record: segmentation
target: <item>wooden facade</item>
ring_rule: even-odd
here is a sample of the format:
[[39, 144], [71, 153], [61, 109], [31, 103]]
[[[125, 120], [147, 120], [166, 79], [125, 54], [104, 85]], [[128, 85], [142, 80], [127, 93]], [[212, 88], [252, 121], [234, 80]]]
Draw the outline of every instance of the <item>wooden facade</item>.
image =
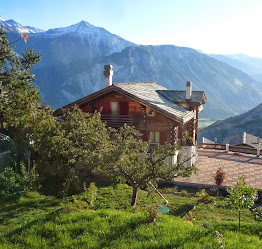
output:
[[[116, 128], [122, 127], [125, 124], [136, 127], [142, 135], [143, 140], [148, 141], [152, 144], [162, 144], [169, 143], [174, 144], [181, 140], [185, 131], [191, 137], [181, 145], [186, 146], [191, 146], [193, 141], [197, 141], [198, 121], [198, 115], [202, 108], [202, 104], [205, 104], [206, 98], [204, 92], [196, 91], [192, 91], [192, 99], [186, 99], [186, 91], [179, 91], [169, 90], [153, 82], [138, 82], [134, 83], [119, 83], [108, 86], [101, 90], [76, 101], [62, 108], [68, 108], [77, 105], [83, 112], [90, 113], [97, 111], [101, 112], [101, 119], [106, 122], [108, 126]], [[59, 109], [53, 114], [59, 115]]]
[[190, 136], [195, 139], [197, 134], [197, 125], [198, 121], [197, 118], [198, 114], [196, 111], [196, 118], [191, 120], [187, 123], [182, 125], [160, 113], [144, 105], [139, 103], [124, 95], [117, 92], [110, 92], [91, 100], [78, 106], [83, 112], [92, 113], [95, 111], [101, 111], [101, 119], [106, 122], [108, 126], [116, 128], [123, 126], [126, 122], [127, 125], [134, 126], [141, 132], [143, 140], [148, 141], [153, 144], [162, 144], [169, 143], [173, 144], [182, 138], [183, 132], [187, 131]]

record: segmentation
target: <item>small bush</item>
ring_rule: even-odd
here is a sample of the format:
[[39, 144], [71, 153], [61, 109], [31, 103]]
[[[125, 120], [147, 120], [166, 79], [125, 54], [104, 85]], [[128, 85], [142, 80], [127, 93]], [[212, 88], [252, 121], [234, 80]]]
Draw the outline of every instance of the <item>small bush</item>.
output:
[[254, 215], [255, 220], [260, 221], [262, 221], [262, 205], [258, 206], [255, 205], [251, 207], [250, 210]]
[[187, 196], [188, 195], [188, 191], [185, 189], [181, 190], [182, 197], [183, 196]]
[[87, 191], [87, 200], [90, 208], [91, 207], [93, 206], [96, 199], [97, 193], [97, 187], [96, 187], [94, 182], [90, 183], [90, 185]]
[[33, 167], [27, 170], [25, 164], [22, 162], [21, 161], [20, 167], [21, 171], [20, 178], [20, 184], [23, 186], [24, 190], [25, 191], [29, 191], [34, 190], [36, 189], [37, 179], [38, 181], [38, 176], [35, 171], [35, 167]]
[[20, 176], [17, 174], [15, 172], [12, 168], [7, 167], [0, 175], [0, 196], [1, 198], [5, 197], [9, 197], [18, 195], [23, 189], [21, 185], [20, 184]]
[[7, 167], [0, 175], [0, 197], [3, 198], [17, 196], [21, 194], [22, 193], [33, 190], [35, 188], [37, 179], [37, 174], [36, 176], [33, 168], [29, 171], [26, 170], [25, 166], [22, 162], [21, 165], [21, 174], [16, 173], [12, 168]]
[[[201, 196], [201, 199], [205, 197], [206, 195], [207, 197], [207, 193], [205, 189], [201, 189], [201, 191], [196, 193], [200, 198]], [[209, 198], [208, 196], [207, 198]]]
[[152, 223], [156, 221], [158, 219], [159, 215], [157, 211], [157, 206], [155, 205], [151, 205], [146, 208], [147, 212], [147, 216], [146, 218], [147, 222]]

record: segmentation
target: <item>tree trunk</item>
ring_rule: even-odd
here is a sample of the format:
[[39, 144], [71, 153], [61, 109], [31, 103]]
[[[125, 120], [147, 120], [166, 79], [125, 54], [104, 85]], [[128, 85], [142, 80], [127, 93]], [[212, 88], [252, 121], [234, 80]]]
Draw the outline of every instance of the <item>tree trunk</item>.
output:
[[218, 199], [219, 191], [219, 185], [217, 188], [217, 195], [216, 199]]
[[136, 207], [136, 203], [138, 188], [136, 186], [132, 186], [133, 189], [132, 198], [131, 206]]
[[240, 230], [240, 226], [241, 218], [240, 214], [241, 216], [240, 212], [241, 212], [239, 209], [239, 232]]

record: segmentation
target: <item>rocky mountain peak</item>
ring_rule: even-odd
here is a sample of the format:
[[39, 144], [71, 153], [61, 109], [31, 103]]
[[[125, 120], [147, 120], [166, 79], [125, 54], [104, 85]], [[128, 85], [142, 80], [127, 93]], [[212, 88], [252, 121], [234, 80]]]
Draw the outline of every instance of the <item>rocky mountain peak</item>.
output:
[[37, 28], [36, 28], [28, 26], [24, 26], [17, 22], [11, 19], [9, 20], [4, 20], [4, 19], [0, 17], [0, 26], [2, 26], [3, 27], [5, 31], [9, 32], [18, 33], [38, 33], [43, 32], [45, 31]]

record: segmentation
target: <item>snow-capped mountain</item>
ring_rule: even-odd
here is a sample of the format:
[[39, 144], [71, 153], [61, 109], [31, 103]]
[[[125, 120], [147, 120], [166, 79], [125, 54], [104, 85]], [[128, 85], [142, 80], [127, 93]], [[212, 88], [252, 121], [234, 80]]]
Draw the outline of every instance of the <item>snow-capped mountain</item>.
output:
[[[186, 81], [192, 80], [194, 90], [204, 90], [208, 99], [208, 103], [204, 109], [203, 115], [219, 118], [231, 116], [248, 110], [261, 103], [262, 93], [262, 86], [258, 84], [251, 78], [241, 71], [197, 51], [193, 49], [174, 46], [139, 46], [107, 31], [102, 28], [96, 27], [83, 21], [68, 27], [52, 29], [44, 32], [30, 34], [26, 45], [22, 39], [16, 42], [16, 50], [19, 54], [26, 48], [32, 48], [36, 52], [40, 52], [43, 56], [40, 63], [34, 67], [33, 72], [36, 76], [36, 84], [40, 87], [40, 91], [43, 96], [43, 101], [53, 108], [58, 108], [103, 88], [104, 84], [103, 68], [104, 64], [112, 64], [114, 68], [113, 82], [153, 81], [170, 89], [184, 90]], [[18, 34], [11, 31], [8, 35], [10, 41], [16, 41]]]
[[3, 26], [4, 30], [8, 32], [21, 33], [38, 33], [43, 32], [45, 31], [37, 28], [36, 28], [28, 26], [24, 26], [11, 19], [9, 20], [4, 20], [4, 19], [0, 17], [0, 26]]
[[51, 29], [45, 32], [45, 35], [55, 36], [59, 36], [64, 34], [73, 33], [78, 35], [82, 37], [86, 37], [95, 36], [93, 35], [99, 36], [96, 38], [100, 38], [103, 36], [114, 36], [121, 39], [119, 36], [111, 34], [111, 33], [107, 31], [103, 28], [97, 27], [87, 22], [83, 21], [82, 21], [78, 23], [67, 27]]
[[[82, 45], [90, 47], [90, 55], [93, 59], [93, 51], [99, 50], [99, 55], [108, 55], [115, 52], [120, 52], [125, 48], [129, 46], [134, 46], [135, 44], [131, 42], [125, 40], [117, 35], [113, 34], [109, 32], [103, 28], [95, 26], [85, 21], [80, 21], [82, 22], [66, 27], [62, 28], [50, 29], [46, 32], [34, 34], [35, 36], [39, 36], [51, 39], [67, 39], [68, 37], [73, 38], [76, 42], [81, 41]], [[103, 48], [106, 48], [106, 53]], [[97, 56], [96, 52], [94, 56]], [[104, 50], [104, 52], [100, 51]]]

